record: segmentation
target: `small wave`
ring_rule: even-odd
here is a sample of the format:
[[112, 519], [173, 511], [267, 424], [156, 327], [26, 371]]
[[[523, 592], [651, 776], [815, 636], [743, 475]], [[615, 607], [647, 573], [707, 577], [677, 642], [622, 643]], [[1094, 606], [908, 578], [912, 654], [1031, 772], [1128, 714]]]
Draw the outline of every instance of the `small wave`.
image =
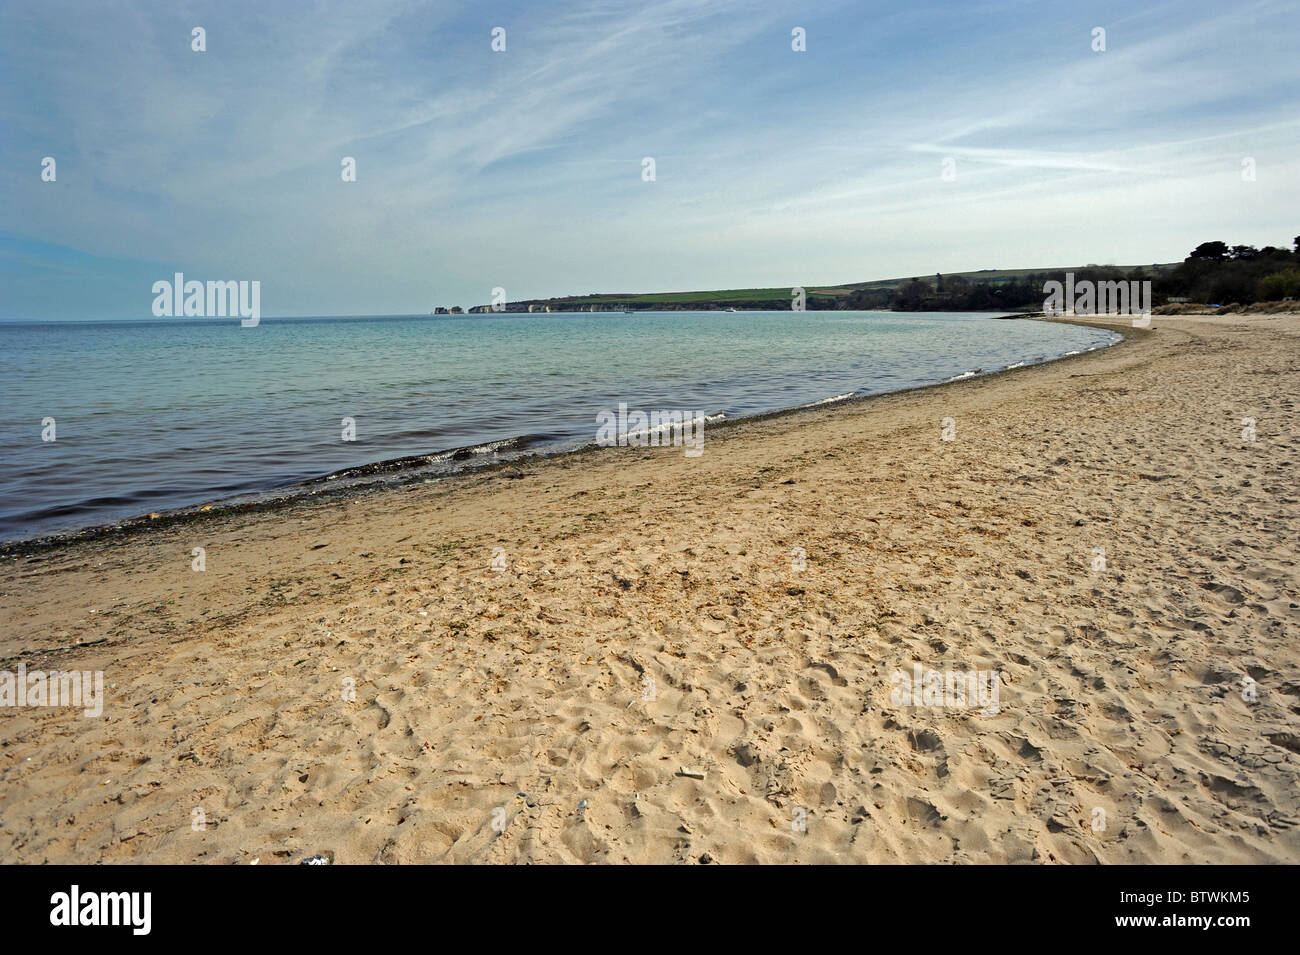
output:
[[830, 397], [799, 406], [805, 408], [810, 408], [846, 400], [854, 396], [857, 392], [850, 392], [839, 395]]
[[1005, 366], [1004, 370], [1012, 370], [1017, 368], [1024, 367], [1026, 363], [1025, 361], [1019, 361]]
[[725, 419], [725, 414], [718, 413], [711, 415], [701, 415], [688, 419], [684, 419], [681, 423], [673, 422], [667, 422], [656, 427], [640, 429], [633, 431], [624, 432], [622, 436], [628, 438], [659, 433], [682, 428], [686, 425], [692, 425], [697, 423], [706, 424]]
[[453, 458], [474, 455], [494, 454], [504, 451], [519, 449], [525, 442], [525, 437], [513, 437], [511, 438], [494, 441], [459, 449], [452, 453]]
[[983, 369], [974, 369], [976, 370], [971, 370], [945, 380], [948, 382], [952, 382], [962, 380], [973, 377], [980, 373]]
[[463, 461], [479, 455], [490, 455], [519, 451], [526, 447], [533, 438], [529, 434], [425, 454], [411, 455], [379, 461], [347, 468], [315, 478], [303, 480], [302, 485], [372, 476], [421, 468], [444, 462]]

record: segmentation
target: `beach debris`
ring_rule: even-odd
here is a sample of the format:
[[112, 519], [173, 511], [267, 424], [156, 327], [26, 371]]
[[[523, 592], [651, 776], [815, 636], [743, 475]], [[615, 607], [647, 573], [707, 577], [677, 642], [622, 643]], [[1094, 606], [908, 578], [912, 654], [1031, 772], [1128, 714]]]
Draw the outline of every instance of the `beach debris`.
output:
[[678, 775], [684, 777], [692, 778], [700, 780], [703, 780], [707, 777], [705, 771], [700, 769], [689, 769], [685, 767], [679, 767]]
[[303, 865], [331, 865], [331, 860], [324, 855], [318, 853], [309, 858], [303, 860], [298, 864]]
[[577, 811], [580, 812], [584, 811], [588, 806], [588, 801], [584, 799], [579, 803], [577, 807]]

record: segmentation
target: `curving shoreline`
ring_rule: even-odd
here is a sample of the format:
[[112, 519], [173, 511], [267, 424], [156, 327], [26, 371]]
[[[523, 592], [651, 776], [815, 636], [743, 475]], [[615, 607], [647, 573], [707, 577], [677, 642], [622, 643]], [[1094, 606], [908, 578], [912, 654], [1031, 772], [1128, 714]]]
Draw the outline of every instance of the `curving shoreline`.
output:
[[[159, 511], [156, 518], [143, 513], [102, 524], [7, 541], [0, 541], [0, 558], [31, 554], [84, 541], [118, 539], [144, 529], [202, 522], [223, 515], [269, 511], [309, 499], [329, 500], [342, 499], [357, 494], [372, 494], [414, 483], [454, 480], [478, 472], [511, 474], [521, 464], [567, 455], [578, 455], [600, 449], [592, 442], [574, 447], [521, 451], [492, 461], [434, 473], [425, 471], [434, 460], [448, 460], [477, 453], [478, 445], [384, 459], [327, 473], [285, 487], [200, 501], [187, 506]], [[1120, 324], [1083, 321], [1022, 313], [989, 316], [995, 319], [1016, 319], [1107, 328], [1125, 337], [1107, 346], [992, 371], [968, 373], [950, 380], [873, 394], [854, 394], [838, 399], [737, 416], [710, 423], [709, 431], [798, 413], [815, 408], [866, 401], [935, 388], [1082, 357], [1117, 345], [1139, 330]], [[487, 443], [504, 446], [520, 439], [510, 438]], [[356, 479], [333, 488], [326, 485], [340, 479]]]

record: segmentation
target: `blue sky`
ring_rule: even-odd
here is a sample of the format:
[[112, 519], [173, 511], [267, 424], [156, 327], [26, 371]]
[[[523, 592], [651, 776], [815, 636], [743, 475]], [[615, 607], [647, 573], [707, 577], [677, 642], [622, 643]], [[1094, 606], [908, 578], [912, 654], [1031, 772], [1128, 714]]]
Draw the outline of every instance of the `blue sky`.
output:
[[[0, 21], [0, 318], [149, 318], [153, 283], [182, 270], [188, 278], [261, 280], [264, 315], [424, 313], [441, 304], [485, 304], [497, 285], [513, 300], [561, 294], [828, 284], [939, 271], [1180, 260], [1199, 241], [1287, 245], [1300, 231], [1300, 65], [1296, 2], [1121, 2], [801, 3], [700, 0], [565, 2], [112, 3], [6, 0]], [[356, 157], [357, 182], [341, 181], [342, 157]], [[57, 159], [57, 181], [40, 180], [44, 156]], [[207, 52], [191, 51], [193, 27], [206, 29]], [[506, 28], [506, 52], [491, 51], [492, 28]], [[807, 52], [791, 50], [792, 28], [806, 30]], [[1106, 52], [1092, 51], [1093, 28], [1106, 29]], [[1256, 181], [1242, 182], [1243, 158], [1255, 159]], [[645, 156], [656, 159], [656, 181], [641, 179]], [[955, 179], [941, 178], [944, 159], [954, 160]]]

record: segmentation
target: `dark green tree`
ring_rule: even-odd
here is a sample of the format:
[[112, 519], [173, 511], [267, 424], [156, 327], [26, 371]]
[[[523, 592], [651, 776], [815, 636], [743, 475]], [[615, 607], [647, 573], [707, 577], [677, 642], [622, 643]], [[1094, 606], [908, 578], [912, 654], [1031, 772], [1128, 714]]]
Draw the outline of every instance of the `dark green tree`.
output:
[[1219, 241], [1212, 241], [1200, 244], [1189, 254], [1188, 259], [1206, 259], [1221, 260], [1227, 257], [1229, 249], [1226, 243]]

